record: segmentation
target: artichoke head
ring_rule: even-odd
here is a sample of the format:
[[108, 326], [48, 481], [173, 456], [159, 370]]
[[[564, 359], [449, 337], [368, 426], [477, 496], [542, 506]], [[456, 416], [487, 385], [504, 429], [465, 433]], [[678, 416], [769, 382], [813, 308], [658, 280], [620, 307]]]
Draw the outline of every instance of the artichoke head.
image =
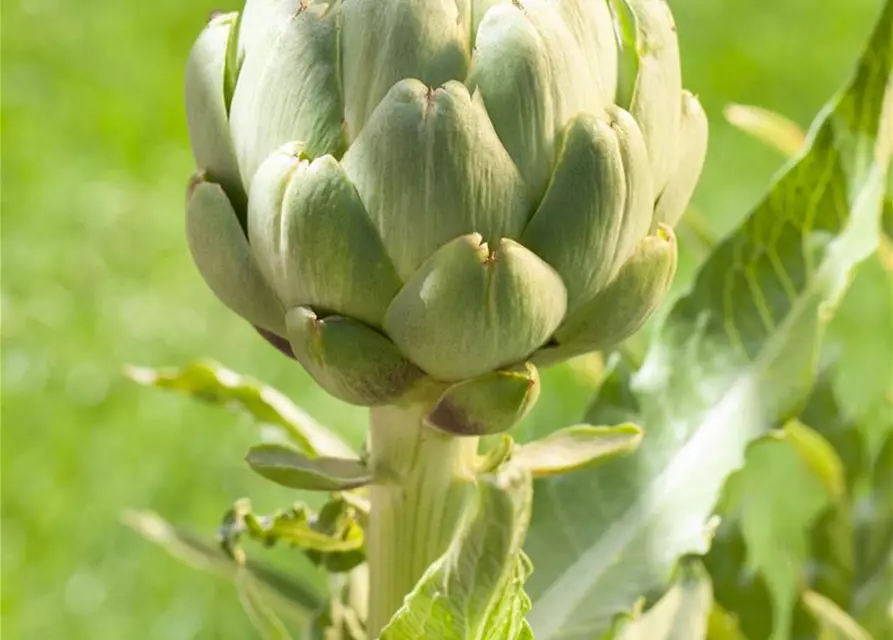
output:
[[248, 0], [242, 14], [215, 15], [194, 44], [186, 70], [187, 121], [197, 168], [187, 194], [187, 230], [190, 249], [203, 278], [218, 297], [277, 347], [300, 362], [322, 387], [344, 401], [372, 407], [430, 394], [433, 425], [458, 433], [480, 433], [516, 423], [537, 396], [536, 367], [618, 344], [638, 329], [664, 296], [675, 271], [676, 249], [672, 227], [689, 203], [706, 154], [707, 119], [695, 96], [683, 91], [675, 29], [666, 0]]

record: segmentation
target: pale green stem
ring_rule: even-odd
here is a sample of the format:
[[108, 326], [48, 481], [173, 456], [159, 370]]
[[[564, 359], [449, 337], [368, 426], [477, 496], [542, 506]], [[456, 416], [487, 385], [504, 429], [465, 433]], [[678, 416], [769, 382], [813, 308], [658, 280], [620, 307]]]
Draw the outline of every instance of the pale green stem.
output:
[[423, 425], [424, 405], [412, 405], [404, 407], [389, 406], [372, 409], [369, 439], [369, 461], [377, 480], [370, 488], [369, 496], [371, 508], [367, 536], [367, 552], [370, 575], [370, 602], [368, 624], [368, 638], [376, 638], [431, 563], [443, 554], [447, 547], [469, 496], [478, 439], [452, 437]]

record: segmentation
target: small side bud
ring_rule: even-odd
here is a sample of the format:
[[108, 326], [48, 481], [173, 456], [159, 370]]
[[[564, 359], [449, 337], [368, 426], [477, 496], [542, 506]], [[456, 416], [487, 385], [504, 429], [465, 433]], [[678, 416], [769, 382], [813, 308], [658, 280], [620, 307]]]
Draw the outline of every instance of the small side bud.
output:
[[538, 371], [532, 364], [527, 363], [510, 369], [493, 372], [457, 384], [447, 389], [425, 419], [428, 425], [456, 436], [481, 436], [504, 432], [517, 424], [532, 408], [539, 396], [540, 386]]

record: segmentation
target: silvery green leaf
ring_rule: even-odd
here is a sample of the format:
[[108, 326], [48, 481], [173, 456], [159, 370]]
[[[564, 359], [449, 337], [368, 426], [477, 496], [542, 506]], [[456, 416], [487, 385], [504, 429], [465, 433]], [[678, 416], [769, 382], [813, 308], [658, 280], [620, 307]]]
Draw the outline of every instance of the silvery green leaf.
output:
[[577, 425], [559, 430], [540, 439], [520, 445], [512, 454], [508, 465], [525, 469], [535, 478], [540, 478], [563, 474], [601, 464], [616, 457], [626, 455], [634, 451], [640, 445], [643, 434], [641, 430], [631, 423], [614, 427], [599, 427], [587, 425]]
[[538, 640], [588, 640], [607, 629], [614, 616], [629, 609], [642, 593], [663, 589], [679, 556], [706, 551], [711, 531], [707, 523], [726, 477], [741, 465], [746, 445], [803, 400], [812, 377], [818, 341], [856, 266], [875, 251], [878, 240], [878, 221], [889, 162], [889, 133], [882, 135], [881, 122], [891, 116], [885, 98], [893, 68], [893, 2], [888, 2], [853, 81], [818, 119], [808, 148], [776, 181], [768, 195], [737, 230], [719, 245], [700, 271], [690, 292], [676, 303], [659, 332], [633, 385], [647, 437], [636, 454], [590, 471], [542, 482], [526, 548], [538, 569], [527, 584], [535, 603], [529, 619]]
[[313, 513], [304, 504], [297, 504], [287, 509], [280, 510], [270, 515], [255, 514], [248, 499], [239, 500], [226, 516], [221, 531], [224, 547], [235, 548], [243, 535], [269, 546], [281, 542], [305, 551], [324, 554], [331, 553], [341, 553], [361, 550], [364, 542], [364, 534], [356, 519], [356, 514], [338, 494], [323, 508], [327, 510], [332, 502], [336, 503], [336, 517], [323, 518]]
[[756, 139], [777, 150], [786, 157], [793, 157], [800, 151], [806, 142], [806, 134], [797, 123], [778, 113], [762, 108], [749, 105], [731, 104], [726, 106], [724, 114], [729, 123]]
[[481, 638], [508, 640], [527, 637], [523, 616], [530, 604], [523, 592], [523, 584], [531, 568], [521, 552], [521, 546], [530, 513], [531, 492], [530, 479], [527, 474], [515, 472], [501, 475], [484, 475], [479, 478], [475, 504], [444, 555], [428, 569], [380, 635], [380, 640], [422, 640], [433, 638], [444, 640], [469, 640]]
[[340, 437], [318, 423], [277, 390], [226, 368], [215, 362], [206, 360], [192, 363], [180, 369], [155, 369], [140, 367], [128, 367], [124, 373], [138, 384], [180, 392], [202, 400], [244, 411], [260, 424], [271, 426], [281, 431], [285, 439], [309, 456], [352, 457], [356, 454]]
[[321, 457], [311, 458], [290, 447], [274, 444], [255, 445], [249, 450], [246, 460], [253, 470], [267, 479], [290, 488], [317, 491], [340, 491], [364, 486], [374, 481], [371, 471], [357, 459]]
[[[721, 503], [721, 517], [740, 528], [746, 548], [746, 573], [758, 573], [768, 587], [771, 603], [772, 638], [786, 638], [793, 627], [795, 606], [798, 598], [799, 588], [810, 555], [809, 532], [820, 516], [833, 503], [829, 483], [833, 484], [838, 461], [832, 449], [829, 456], [816, 460], [814, 445], [803, 446], [805, 439], [802, 435], [787, 436], [785, 431], [754, 442], [748, 449], [744, 468], [728, 478]], [[733, 611], [735, 603], [718, 600]]]

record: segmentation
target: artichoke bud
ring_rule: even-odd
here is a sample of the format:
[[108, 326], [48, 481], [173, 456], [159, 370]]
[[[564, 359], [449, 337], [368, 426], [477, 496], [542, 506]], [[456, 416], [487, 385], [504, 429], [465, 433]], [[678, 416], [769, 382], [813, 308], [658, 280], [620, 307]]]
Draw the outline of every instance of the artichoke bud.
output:
[[536, 365], [611, 346], [639, 328], [666, 292], [677, 258], [671, 227], [690, 200], [707, 151], [707, 119], [696, 99], [682, 90], [678, 44], [667, 0], [247, 0], [243, 13], [215, 17], [197, 40], [187, 64], [186, 97], [189, 131], [199, 174], [188, 195], [188, 243], [200, 272], [216, 295], [284, 353], [296, 357], [325, 390], [349, 402], [366, 406], [414, 399], [446, 389], [428, 417], [432, 425], [452, 433], [488, 433], [507, 429], [525, 413], [537, 392]]
[[624, 163], [617, 132], [607, 119], [583, 113], [571, 120], [564, 134], [563, 147], [548, 190], [538, 209], [524, 231], [521, 242], [557, 270], [566, 285], [568, 294], [568, 309], [572, 311], [582, 305], [606, 285], [615, 269], [614, 262], [623, 227], [628, 194]]
[[415, 273], [397, 295], [387, 311], [384, 326], [386, 332], [409, 358], [436, 380], [457, 381], [473, 378], [504, 366], [523, 361], [549, 339], [564, 317], [566, 306], [566, 291], [560, 276], [538, 256], [514, 241], [503, 239], [492, 253], [479, 234], [470, 234], [455, 239], [437, 250]]
[[588, 304], [569, 315], [566, 321], [558, 330], [555, 335], [558, 346], [553, 353], [544, 352], [542, 361], [547, 361], [560, 354], [561, 359], [584, 353], [608, 348], [619, 343], [637, 331], [663, 299], [675, 274], [677, 253], [675, 237], [670, 227], [660, 226], [655, 234], [644, 238], [610, 284]]
[[292, 8], [288, 18], [277, 31], [266, 33], [271, 42], [247, 50], [239, 74], [230, 111], [230, 125], [243, 182], [249, 192], [255, 172], [263, 161], [280, 146], [294, 140], [301, 140], [310, 158], [326, 154], [340, 154], [344, 146], [342, 131], [342, 102], [340, 88], [338, 34], [336, 19], [337, 12], [329, 11], [328, 5], [315, 3]]
[[234, 145], [229, 129], [228, 114], [227, 87], [231, 86], [233, 70], [228, 53], [236, 36], [237, 13], [216, 15], [204, 29], [195, 43], [188, 57], [185, 76], [185, 96], [187, 123], [191, 146], [198, 170], [222, 187], [229, 197], [239, 218], [244, 224], [246, 196], [241, 180]]
[[375, 327], [381, 327], [386, 309], [402, 285], [354, 187], [336, 160], [328, 155], [310, 161], [299, 143], [291, 143], [281, 148], [262, 164], [256, 175], [249, 202], [249, 236], [252, 249], [261, 268], [285, 309], [307, 305], [335, 314], [348, 316]]
[[477, 436], [490, 435], [506, 431], [517, 424], [535, 404], [540, 392], [539, 372], [532, 364], [527, 363], [505, 370], [494, 371], [453, 385], [444, 392], [425, 419], [428, 425], [457, 436]]
[[667, 185], [657, 202], [654, 219], [656, 224], [661, 223], [671, 226], [676, 224], [687, 208], [695, 189], [706, 159], [708, 145], [709, 129], [707, 116], [697, 98], [685, 90], [682, 96], [682, 117], [679, 140], [673, 170]]
[[639, 125], [644, 136], [651, 165], [655, 194], [662, 192], [672, 171], [679, 134], [681, 115], [681, 104], [679, 100], [682, 90], [681, 68], [677, 35], [673, 17], [665, 0], [626, 0], [636, 24], [636, 53], [638, 57], [638, 67], [629, 110]]
[[403, 357], [393, 343], [374, 329], [355, 320], [339, 316], [318, 317], [312, 309], [305, 307], [295, 307], [286, 314], [287, 333], [295, 356], [319, 385], [332, 395], [348, 403], [363, 406], [375, 406], [394, 403], [407, 393], [424, 378], [423, 372]]
[[266, 282], [251, 253], [247, 240], [227, 195], [220, 185], [208, 181], [203, 174], [197, 174], [191, 181], [187, 194], [187, 239], [194, 261], [207, 285], [223, 303], [239, 315], [258, 327], [280, 335], [285, 332], [284, 311]]

